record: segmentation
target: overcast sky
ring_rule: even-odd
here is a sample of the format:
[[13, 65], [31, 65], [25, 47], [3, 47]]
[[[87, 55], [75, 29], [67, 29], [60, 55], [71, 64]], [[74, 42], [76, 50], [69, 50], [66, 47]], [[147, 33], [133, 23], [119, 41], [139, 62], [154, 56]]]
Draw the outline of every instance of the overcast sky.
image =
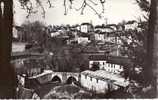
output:
[[[84, 15], [80, 15], [80, 12], [73, 9], [68, 11], [68, 15], [64, 15], [64, 11], [63, 2], [65, 0], [52, 0], [54, 7], [48, 9], [48, 5], [44, 4], [45, 10], [46, 8], [46, 13], [45, 18], [42, 18], [40, 7], [38, 13], [33, 15], [29, 17], [29, 19], [26, 18], [26, 11], [22, 10], [18, 0], [14, 0], [14, 11], [15, 9], [14, 19], [16, 24], [19, 25], [23, 23], [27, 20], [34, 21], [39, 20], [45, 22], [48, 26], [49, 24], [53, 25], [70, 24], [70, 25], [75, 24], [80, 24], [84, 22], [88, 22], [92, 21], [92, 22], [94, 25], [106, 23], [104, 19], [106, 18], [108, 19], [108, 23], [117, 23], [122, 21], [123, 20], [127, 20], [125, 21], [132, 20], [137, 20], [142, 14], [138, 6], [135, 2], [135, 0], [106, 0], [105, 7], [105, 13], [103, 14], [104, 18], [100, 19], [98, 17], [92, 10], [87, 7], [84, 12]], [[74, 4], [73, 8], [78, 8], [80, 7], [83, 0], [76, 0], [75, 2], [74, 0]], [[92, 6], [99, 12], [103, 11], [102, 10], [100, 5], [96, 6]], [[94, 0], [92, 1], [96, 1], [98, 0]], [[91, 5], [93, 5], [92, 3]]]

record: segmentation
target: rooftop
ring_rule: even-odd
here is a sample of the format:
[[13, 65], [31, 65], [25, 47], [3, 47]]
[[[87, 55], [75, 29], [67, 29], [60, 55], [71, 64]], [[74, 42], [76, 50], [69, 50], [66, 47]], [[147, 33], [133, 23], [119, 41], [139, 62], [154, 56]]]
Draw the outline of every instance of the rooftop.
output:
[[89, 60], [96, 60], [94, 61], [104, 60], [108, 62], [106, 63], [111, 63], [121, 65], [127, 66], [126, 65], [132, 64], [131, 60], [129, 58], [120, 56], [111, 56], [107, 55], [103, 54], [105, 55], [91, 55], [89, 56]]
[[135, 20], [131, 20], [133, 21], [129, 21], [125, 24], [132, 24], [136, 22]]
[[101, 80], [108, 81], [108, 80], [112, 82], [117, 85], [125, 87], [128, 86], [129, 82], [128, 81], [124, 81], [126, 80], [121, 76], [117, 74], [113, 74], [103, 70], [99, 70], [95, 71], [86, 70], [86, 71], [81, 72], [81, 74], [91, 76], [89, 77], [93, 77]]
[[90, 23], [83, 23], [80, 25], [91, 25], [92, 27], [92, 24]]

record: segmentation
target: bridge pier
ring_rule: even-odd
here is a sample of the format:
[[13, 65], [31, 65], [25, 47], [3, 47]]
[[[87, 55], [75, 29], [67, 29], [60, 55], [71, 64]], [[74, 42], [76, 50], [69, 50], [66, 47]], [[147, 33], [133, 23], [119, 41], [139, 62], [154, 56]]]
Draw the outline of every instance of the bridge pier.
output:
[[[73, 81], [79, 81], [80, 80], [79, 78], [81, 78], [79, 77], [79, 73], [71, 73], [71, 72], [54, 72], [52, 73], [52, 80], [56, 76], [60, 78], [61, 81], [61, 83], [67, 83], [67, 81], [69, 79], [69, 81], [71, 80], [71, 81], [73, 80]], [[71, 79], [70, 79], [71, 78]]]

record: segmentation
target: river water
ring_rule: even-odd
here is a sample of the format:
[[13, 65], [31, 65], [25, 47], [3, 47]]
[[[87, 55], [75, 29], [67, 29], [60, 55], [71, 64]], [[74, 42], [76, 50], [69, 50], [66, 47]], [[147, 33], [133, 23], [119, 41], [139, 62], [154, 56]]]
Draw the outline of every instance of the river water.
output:
[[92, 93], [91, 93], [87, 91], [86, 91], [78, 86], [74, 84], [62, 84], [58, 82], [50, 82], [52, 83], [48, 83], [41, 86], [40, 88], [36, 89], [37, 96], [36, 94], [33, 98], [36, 99], [34, 98], [47, 99], [72, 99], [79, 98], [77, 99], [84, 98], [93, 98], [92, 95]]

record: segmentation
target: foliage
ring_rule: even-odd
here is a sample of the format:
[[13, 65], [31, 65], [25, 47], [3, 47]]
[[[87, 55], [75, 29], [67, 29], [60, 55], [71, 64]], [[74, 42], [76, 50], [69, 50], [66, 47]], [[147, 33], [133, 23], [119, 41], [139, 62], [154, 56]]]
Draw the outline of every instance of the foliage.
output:
[[149, 12], [150, 8], [150, 4], [149, 0], [136, 0], [136, 1], [141, 9], [142, 11]]
[[23, 33], [24, 31], [23, 36], [24, 37], [23, 41], [30, 43], [32, 43], [38, 45], [42, 47], [45, 43], [46, 39], [46, 35], [45, 26], [42, 22], [36, 21], [34, 22], [27, 22], [22, 24], [21, 26], [24, 30]]
[[72, 85], [61, 85], [63, 86], [58, 86], [51, 90], [49, 94], [45, 97], [45, 98], [49, 99], [47, 98], [52, 99], [57, 98], [64, 99], [64, 98], [68, 99], [73, 98], [74, 95], [79, 92], [80, 88]]
[[65, 71], [70, 72], [72, 71], [73, 72], [85, 70], [87, 67], [88, 69], [88, 58], [84, 55], [81, 53], [81, 47], [79, 46], [68, 46], [64, 47], [60, 47], [60, 51], [59, 49], [55, 54], [53, 58], [53, 61], [52, 61], [55, 66], [56, 66], [58, 72], [59, 71], [63, 71], [61, 72]]
[[[127, 72], [125, 72], [130, 79], [135, 79], [140, 82], [143, 82], [143, 77], [142, 75], [145, 64], [146, 50], [146, 41], [147, 27], [143, 27], [148, 25], [145, 23], [147, 22], [140, 22], [139, 25], [140, 23], [139, 27], [138, 27], [134, 30], [126, 30], [123, 32], [122, 32], [125, 37], [123, 38], [120, 37], [123, 43], [121, 46], [121, 53], [124, 55], [128, 56], [131, 60], [134, 63], [131, 65], [127, 65], [129, 66], [128, 69], [124, 70]], [[137, 74], [139, 76], [137, 77], [141, 76], [141, 78], [136, 78]], [[127, 42], [127, 40], [130, 40], [130, 42]], [[137, 69], [139, 70], [136, 70]]]
[[[136, 2], [139, 6], [141, 10], [145, 12], [145, 14], [143, 14], [143, 16], [146, 20], [146, 22], [149, 18], [150, 6], [150, 0], [136, 0]], [[140, 20], [141, 20], [141, 19], [140, 18]]]

